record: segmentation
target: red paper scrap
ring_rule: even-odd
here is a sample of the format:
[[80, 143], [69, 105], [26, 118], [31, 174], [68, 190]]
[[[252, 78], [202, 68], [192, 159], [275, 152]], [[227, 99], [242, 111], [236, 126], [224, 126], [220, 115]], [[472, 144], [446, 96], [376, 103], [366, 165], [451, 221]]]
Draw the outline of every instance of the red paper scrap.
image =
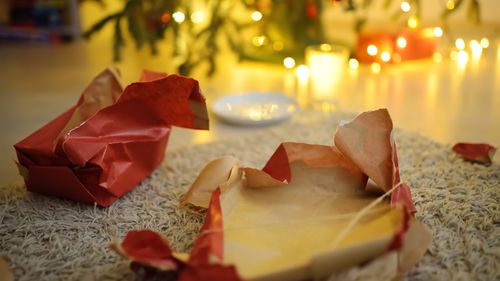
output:
[[497, 148], [488, 144], [484, 143], [458, 143], [453, 146], [452, 150], [457, 154], [467, 160], [487, 164], [491, 164], [495, 153]]
[[154, 231], [146, 230], [139, 231], [133, 230], [128, 232], [122, 243], [116, 247], [114, 249], [122, 255], [130, 259], [134, 262], [164, 270], [177, 270], [182, 263], [173, 256], [167, 239]]
[[195, 129], [208, 129], [208, 117], [204, 98], [201, 94], [197, 80], [181, 76], [145, 71], [142, 75], [141, 80], [126, 87], [123, 91], [115, 69], [107, 69], [95, 78], [85, 90], [77, 104], [14, 146], [17, 154], [20, 168], [28, 190], [34, 192], [55, 196], [90, 204], [96, 203], [104, 208], [132, 189], [152, 172], [163, 160], [171, 126], [178, 126]]

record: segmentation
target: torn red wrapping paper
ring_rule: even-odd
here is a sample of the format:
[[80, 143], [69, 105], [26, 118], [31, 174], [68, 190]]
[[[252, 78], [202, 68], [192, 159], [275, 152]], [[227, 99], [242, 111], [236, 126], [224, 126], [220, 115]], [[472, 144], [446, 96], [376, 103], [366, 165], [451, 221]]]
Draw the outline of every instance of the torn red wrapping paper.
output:
[[189, 259], [189, 264], [206, 264], [222, 262], [223, 258], [223, 232], [222, 234], [223, 225], [221, 213], [220, 198], [220, 188], [217, 188], [213, 193], [208, 211], [205, 217], [205, 221], [200, 231], [200, 234], [195, 243]]
[[195, 129], [208, 129], [208, 120], [205, 102], [196, 80], [182, 76], [144, 71], [139, 82], [133, 83], [122, 90], [117, 70], [110, 68], [98, 75], [84, 91], [77, 104], [14, 146], [18, 157], [21, 174], [29, 191], [55, 196], [90, 204], [96, 203], [104, 208], [132, 189], [153, 171], [163, 160], [171, 126], [178, 126]]
[[[132, 230], [127, 233], [121, 244], [113, 242], [110, 247], [122, 256], [132, 261], [131, 267], [138, 275], [137, 280], [146, 281], [151, 280], [164, 280], [160, 277], [171, 276], [176, 276], [173, 280], [186, 281], [204, 281], [208, 280], [231, 281], [239, 281], [243, 280], [239, 276], [234, 266], [221, 264], [222, 257], [221, 254], [222, 232], [208, 231], [211, 229], [219, 229], [222, 227], [220, 217], [220, 212], [219, 193], [215, 193], [211, 202], [211, 211], [206, 215], [205, 224], [200, 231], [202, 233], [195, 243], [193, 247], [192, 253], [188, 261], [183, 261], [175, 257], [165, 237], [155, 232], [148, 230]], [[174, 274], [167, 273], [172, 271]]]
[[486, 164], [491, 164], [495, 153], [497, 148], [488, 144], [484, 143], [458, 143], [453, 146], [452, 150], [457, 154], [467, 160], [481, 163]]
[[[231, 157], [219, 158], [207, 164], [186, 194], [181, 199], [181, 205], [204, 209], [208, 209], [204, 225], [187, 261], [189, 270], [200, 273], [207, 266], [231, 264], [235, 266], [239, 276], [246, 280], [321, 280], [337, 272], [359, 266], [376, 276], [380, 267], [364, 267], [367, 261], [389, 260], [395, 264], [389, 267], [392, 279], [405, 273], [421, 258], [430, 243], [430, 235], [425, 227], [410, 215], [416, 211], [412, 201], [410, 188], [400, 179], [396, 149], [392, 134], [392, 122], [386, 109], [362, 113], [350, 123], [342, 122], [338, 128], [334, 138], [336, 146], [317, 145], [298, 143], [281, 143], [262, 170], [239, 167], [238, 160]], [[216, 271], [210, 280], [225, 280], [234, 276], [230, 271]], [[368, 177], [375, 182], [379, 198], [366, 190]], [[194, 274], [184, 281], [194, 281], [199, 275]], [[387, 252], [396, 253], [393, 258], [385, 259]]]
[[408, 185], [405, 184], [407, 183], [400, 182], [397, 188], [392, 192], [391, 197], [391, 207], [395, 207], [399, 204], [400, 204], [404, 205], [406, 209], [409, 213], [413, 214], [417, 211], [413, 203], [410, 189]]
[[153, 231], [147, 230], [133, 230], [128, 232], [126, 236], [121, 244], [113, 243], [112, 248], [121, 255], [128, 258], [132, 261], [141, 264], [153, 267], [162, 270], [176, 270], [182, 266], [182, 262], [175, 258], [172, 253], [170, 246], [166, 238]]

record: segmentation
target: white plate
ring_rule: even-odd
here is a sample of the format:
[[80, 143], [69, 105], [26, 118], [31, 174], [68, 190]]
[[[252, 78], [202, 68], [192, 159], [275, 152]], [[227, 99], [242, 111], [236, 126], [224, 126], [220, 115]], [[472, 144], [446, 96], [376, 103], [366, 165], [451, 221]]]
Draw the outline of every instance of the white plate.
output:
[[212, 111], [217, 117], [226, 122], [238, 125], [266, 125], [271, 124], [288, 119], [298, 108], [297, 103], [291, 98], [278, 93], [259, 93], [254, 92], [242, 94], [224, 96], [216, 100], [212, 106]]

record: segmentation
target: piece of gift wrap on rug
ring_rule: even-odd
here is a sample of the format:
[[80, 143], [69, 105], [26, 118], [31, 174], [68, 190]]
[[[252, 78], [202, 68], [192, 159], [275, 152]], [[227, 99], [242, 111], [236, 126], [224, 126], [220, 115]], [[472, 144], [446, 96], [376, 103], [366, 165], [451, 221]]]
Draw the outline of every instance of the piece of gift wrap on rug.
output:
[[469, 161], [485, 164], [487, 165], [492, 164], [494, 156], [496, 152], [497, 148], [489, 144], [485, 143], [457, 143], [451, 148], [456, 154]]
[[131, 84], [124, 89], [120, 83], [117, 70], [110, 67], [97, 76], [83, 92], [77, 104], [26, 138], [15, 145], [19, 168], [28, 190], [91, 204], [95, 202], [104, 208], [132, 189], [152, 172], [163, 160], [167, 143], [172, 126], [177, 126], [195, 129], [208, 129], [208, 120], [205, 99], [201, 94], [197, 80], [176, 75], [144, 71], [139, 81]]
[[[225, 157], [212, 161], [205, 167], [181, 201], [182, 205], [202, 209], [208, 209], [204, 224], [189, 256], [184, 258], [174, 254], [165, 255], [165, 249], [169, 249], [166, 239], [157, 238], [164, 243], [164, 247], [154, 247], [144, 240], [144, 236], [152, 235], [149, 231], [129, 233], [121, 245], [115, 244], [114, 248], [122, 255], [134, 261], [136, 272], [139, 264], [150, 270], [156, 268], [158, 274], [170, 270], [177, 271], [182, 281], [206, 280], [203, 273], [210, 267], [217, 278], [231, 280], [323, 280], [362, 264], [366, 274], [381, 274], [389, 280], [402, 276], [422, 257], [430, 243], [430, 234], [422, 224], [411, 216], [415, 211], [408, 186], [400, 181], [395, 144], [392, 138], [392, 122], [386, 109], [361, 114], [351, 122], [340, 124], [334, 138], [335, 146], [315, 145], [299, 143], [284, 143], [280, 145], [262, 170], [240, 167], [236, 158]], [[160, 264], [177, 264], [181, 266], [166, 268]], [[236, 268], [237, 274], [232, 270], [232, 266]]]

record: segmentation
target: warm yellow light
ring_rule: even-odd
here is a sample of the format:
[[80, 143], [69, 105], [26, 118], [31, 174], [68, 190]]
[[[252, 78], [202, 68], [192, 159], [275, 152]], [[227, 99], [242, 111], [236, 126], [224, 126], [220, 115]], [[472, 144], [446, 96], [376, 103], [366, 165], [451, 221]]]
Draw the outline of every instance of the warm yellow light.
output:
[[485, 49], [489, 47], [490, 43], [488, 39], [489, 38], [482, 38], [480, 41], [480, 43], [483, 49], [484, 47]]
[[257, 11], [255, 11], [251, 13], [251, 19], [256, 22], [260, 21], [261, 20], [263, 16], [261, 12]]
[[299, 65], [296, 69], [295, 71], [297, 76], [299, 79], [300, 80], [304, 80], [308, 78], [309, 74], [309, 68], [305, 65]]
[[272, 46], [274, 51], [282, 51], [284, 47], [284, 44], [280, 41], [275, 41]]
[[456, 38], [455, 44], [456, 48], [460, 50], [463, 50], [465, 47], [465, 42], [462, 38], [458, 38], [457, 40]]
[[435, 31], [431, 28], [425, 28], [423, 29], [422, 30], [422, 35], [424, 38], [428, 38], [435, 37], [434, 32]]
[[372, 72], [377, 73], [379, 73], [381, 71], [381, 67], [379, 63], [375, 62], [371, 64], [371, 68]]
[[172, 16], [175, 22], [180, 23], [184, 22], [185, 18], [185, 14], [183, 12], [177, 11], [172, 14]]
[[260, 36], [256, 36], [252, 38], [252, 44], [255, 46], [259, 47], [265, 44], [267, 40], [266, 36], [262, 35]]
[[469, 47], [471, 50], [473, 58], [477, 59], [481, 56], [483, 49], [480, 43], [476, 40], [471, 40], [469, 43]]
[[397, 40], [397, 46], [400, 48], [405, 48], [407, 45], [407, 40], [403, 37], [398, 37]]
[[479, 41], [475, 40], [471, 40], [469, 43], [469, 47], [470, 49], [474, 49], [478, 47], [481, 48], [482, 48], [482, 47]]
[[359, 68], [359, 63], [357, 59], [353, 58], [352, 58], [350, 59], [349, 60], [349, 67], [351, 70], [355, 70]]
[[375, 45], [371, 44], [367, 47], [367, 53], [372, 56], [373, 56], [377, 55], [378, 51], [378, 49]]
[[191, 14], [191, 21], [194, 23], [198, 24], [203, 22], [205, 17], [204, 13], [200, 11], [196, 11]]
[[294, 67], [295, 65], [295, 61], [294, 59], [290, 57], [285, 57], [283, 61], [283, 65], [288, 69], [290, 69]]
[[443, 36], [443, 32], [442, 28], [438, 27], [436, 27], [433, 29], [433, 33], [435, 37], [441, 37]]
[[458, 54], [458, 52], [454, 50], [450, 52], [450, 58], [453, 60], [457, 60]]
[[321, 44], [320, 46], [320, 50], [324, 52], [330, 52], [332, 49], [331, 45], [327, 44]]
[[402, 1], [400, 7], [403, 12], [409, 12], [411, 10], [411, 6], [407, 1], [403, 1], [403, 3]]
[[469, 56], [467, 52], [462, 50], [458, 52], [457, 59], [458, 63], [463, 66], [464, 65], [467, 63]]
[[455, 7], [455, 1], [453, 0], [448, 0], [446, 4], [447, 9], [449, 10], [453, 10]]
[[408, 27], [413, 29], [418, 27], [418, 20], [416, 16], [412, 15], [408, 20], [407, 25], [408, 23]]
[[433, 58], [434, 62], [439, 63], [441, 63], [443, 58], [441, 54], [442, 53], [436, 52], [433, 54]]
[[401, 55], [397, 53], [396, 53], [391, 57], [393, 57], [393, 61], [396, 63], [400, 63], [402, 60]]
[[391, 58], [391, 54], [389, 52], [385, 51], [381, 53], [381, 57], [382, 61], [387, 62], [389, 62]]

